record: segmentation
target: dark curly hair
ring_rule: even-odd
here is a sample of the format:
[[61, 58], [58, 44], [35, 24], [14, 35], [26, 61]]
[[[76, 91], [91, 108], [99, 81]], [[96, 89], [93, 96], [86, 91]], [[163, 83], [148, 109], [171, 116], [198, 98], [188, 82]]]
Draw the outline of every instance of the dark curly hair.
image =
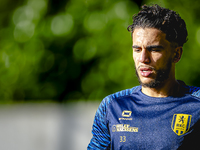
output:
[[160, 30], [166, 34], [166, 39], [170, 42], [174, 42], [178, 44], [178, 46], [183, 46], [184, 42], [185, 44], [187, 40], [187, 35], [188, 35], [185, 22], [176, 12], [159, 6], [159, 5], [156, 4], [151, 6], [144, 5], [143, 4], [142, 9], [137, 15], [136, 13], [133, 17], [133, 24], [127, 27], [128, 31], [133, 33], [134, 29], [138, 27], [146, 28], [156, 28]]

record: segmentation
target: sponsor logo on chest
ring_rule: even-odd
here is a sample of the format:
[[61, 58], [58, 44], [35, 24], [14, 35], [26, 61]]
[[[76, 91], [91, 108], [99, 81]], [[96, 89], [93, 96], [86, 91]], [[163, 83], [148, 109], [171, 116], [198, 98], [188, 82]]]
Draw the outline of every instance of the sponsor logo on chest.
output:
[[118, 125], [113, 125], [112, 128], [112, 132], [138, 132], [138, 128], [136, 127], [132, 127], [128, 124], [116, 124]]
[[132, 118], [130, 118], [132, 113], [132, 111], [126, 110], [125, 109], [122, 113], [122, 118], [119, 118], [119, 120], [132, 120]]

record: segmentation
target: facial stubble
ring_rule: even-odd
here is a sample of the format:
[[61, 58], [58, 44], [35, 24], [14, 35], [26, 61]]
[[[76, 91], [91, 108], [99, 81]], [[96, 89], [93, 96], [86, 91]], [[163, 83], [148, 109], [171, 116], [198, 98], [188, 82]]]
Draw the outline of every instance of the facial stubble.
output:
[[135, 66], [135, 68], [136, 74], [138, 78], [138, 80], [141, 86], [146, 87], [152, 88], [156, 88], [162, 85], [164, 82], [165, 81], [169, 78], [170, 70], [171, 72], [172, 63], [173, 62], [169, 61], [168, 62], [165, 69], [161, 69], [157, 70], [156, 69], [152, 67], [152, 68], [156, 74], [156, 75], [155, 79], [154, 79], [148, 83], [143, 83], [140, 78], [138, 74], [138, 72], [136, 68]]

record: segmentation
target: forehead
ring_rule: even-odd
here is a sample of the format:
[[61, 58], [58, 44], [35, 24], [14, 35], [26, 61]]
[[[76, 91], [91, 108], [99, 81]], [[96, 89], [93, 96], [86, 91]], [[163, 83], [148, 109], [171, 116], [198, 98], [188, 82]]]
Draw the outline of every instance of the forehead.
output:
[[155, 28], [136, 28], [133, 33], [132, 38], [133, 36], [133, 45], [139, 45], [137, 46], [144, 45], [142, 46], [149, 45], [161, 45], [165, 46], [167, 43], [167, 45], [171, 43], [170, 42], [166, 40], [166, 34], [162, 32], [162, 31]]

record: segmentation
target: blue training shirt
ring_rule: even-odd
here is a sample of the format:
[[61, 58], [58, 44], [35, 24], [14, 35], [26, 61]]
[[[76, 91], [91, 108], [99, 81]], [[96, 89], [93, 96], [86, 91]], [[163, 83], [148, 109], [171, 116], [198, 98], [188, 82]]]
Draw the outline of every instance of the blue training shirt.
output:
[[182, 95], [177, 97], [156, 98], [147, 96], [141, 92], [141, 86], [136, 86], [131, 89], [127, 89], [105, 97], [101, 103], [96, 113], [93, 125], [92, 132], [93, 136], [88, 146], [88, 150], [94, 149], [95, 150], [141, 150], [145, 149], [154, 150], [162, 150], [189, 149], [198, 149], [200, 142], [200, 88], [188, 86], [185, 85]]

